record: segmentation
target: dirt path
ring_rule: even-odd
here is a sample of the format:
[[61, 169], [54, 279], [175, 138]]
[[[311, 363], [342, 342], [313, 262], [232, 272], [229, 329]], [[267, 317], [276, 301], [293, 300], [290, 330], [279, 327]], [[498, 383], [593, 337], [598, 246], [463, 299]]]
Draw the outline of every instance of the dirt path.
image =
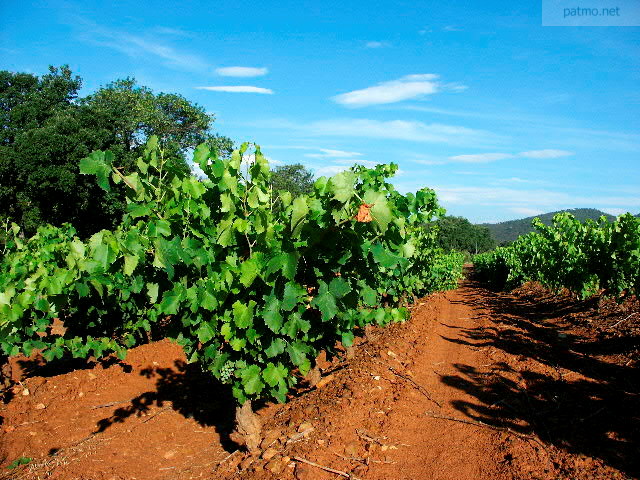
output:
[[[500, 455], [497, 439], [501, 434], [490, 429], [430, 416], [425, 412], [469, 421], [469, 416], [461, 414], [461, 405], [471, 410], [477, 401], [473, 396], [449, 381], [464, 372], [472, 372], [480, 376], [491, 362], [485, 351], [464, 341], [464, 332], [471, 328], [476, 328], [486, 322], [466, 300], [474, 292], [468, 287], [463, 287], [445, 294], [427, 311], [417, 310], [412, 318], [413, 329], [420, 340], [413, 351], [413, 370], [415, 382], [423, 386], [440, 405], [430, 401], [414, 389], [398, 399], [389, 415], [383, 431], [384, 435], [398, 443], [410, 446], [389, 455], [389, 459], [397, 463], [376, 465], [368, 472], [367, 479], [425, 479], [440, 480], [451, 479], [453, 471], [457, 479], [503, 478], [496, 460]], [[478, 408], [490, 408], [485, 404], [479, 404]]]
[[[0, 405], [0, 459], [6, 478], [183, 480], [188, 479], [237, 479], [334, 480], [340, 476], [298, 461], [302, 459], [366, 480], [629, 479], [639, 471], [637, 449], [640, 439], [638, 375], [633, 358], [621, 357], [621, 343], [594, 341], [593, 329], [576, 326], [575, 314], [593, 322], [593, 312], [583, 305], [534, 292], [495, 294], [466, 281], [456, 290], [424, 298], [413, 308], [411, 321], [382, 328], [369, 328], [352, 349], [330, 360], [319, 359], [323, 379], [316, 387], [305, 386], [284, 405], [266, 405], [259, 408], [265, 438], [259, 455], [243, 454], [230, 439], [234, 405], [227, 390], [199, 372], [196, 365], [187, 365], [178, 347], [166, 341], [135, 348], [123, 364], [88, 366], [70, 365], [58, 371], [22, 360], [22, 368], [31, 376], [17, 387], [9, 404]], [[4, 467], [19, 457], [33, 457], [31, 465], [10, 473]]]

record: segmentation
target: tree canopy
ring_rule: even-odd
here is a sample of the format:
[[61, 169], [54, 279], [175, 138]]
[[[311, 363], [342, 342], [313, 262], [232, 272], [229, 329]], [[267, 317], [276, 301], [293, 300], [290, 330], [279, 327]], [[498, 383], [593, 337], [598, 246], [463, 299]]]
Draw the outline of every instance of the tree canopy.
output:
[[494, 249], [496, 245], [487, 227], [471, 224], [465, 217], [446, 216], [433, 223], [438, 230], [437, 239], [439, 246], [447, 250], [455, 250], [467, 252], [474, 254], [483, 252]]
[[304, 194], [309, 194], [313, 189], [313, 173], [301, 164], [293, 164], [291, 165], [283, 165], [277, 166], [272, 170], [271, 179], [271, 185], [274, 191], [284, 190], [290, 192], [294, 197]]
[[111, 150], [115, 155], [117, 164], [124, 174], [131, 170], [143, 146], [152, 134], [159, 137], [170, 167], [189, 171], [185, 154], [202, 142], [207, 143], [221, 155], [227, 155], [234, 145], [230, 139], [211, 133], [214, 118], [201, 107], [176, 94], [157, 93], [129, 78], [113, 81], [85, 98], [77, 97], [83, 81], [66, 66], [58, 68], [50, 67], [49, 73], [40, 77], [26, 73], [0, 72], [0, 120], [2, 124], [0, 140], [0, 218], [8, 218], [17, 223], [29, 234], [46, 222], [56, 226], [69, 221], [84, 236], [115, 224], [123, 213], [124, 193], [119, 188], [107, 194], [78, 173], [79, 160], [96, 150]]

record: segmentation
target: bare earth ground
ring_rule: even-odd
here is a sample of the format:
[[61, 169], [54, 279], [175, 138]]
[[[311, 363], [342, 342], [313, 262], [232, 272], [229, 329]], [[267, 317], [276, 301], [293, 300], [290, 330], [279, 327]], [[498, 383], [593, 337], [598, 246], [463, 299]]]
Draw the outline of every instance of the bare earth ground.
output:
[[[132, 349], [125, 362], [42, 365], [38, 360], [12, 359], [10, 373], [19, 383], [5, 394], [7, 404], [0, 405], [0, 478], [85, 480], [254, 479], [335, 479], [339, 478], [452, 480], [555, 479], [623, 479], [640, 477], [640, 377], [639, 373], [640, 317], [636, 300], [620, 306], [610, 301], [577, 302], [566, 296], [555, 296], [532, 284], [509, 294], [490, 292], [467, 280], [455, 291], [429, 296], [416, 304], [409, 323], [369, 329], [353, 349], [330, 361], [319, 359], [323, 377], [315, 387], [304, 386], [284, 405], [265, 404], [258, 409], [265, 437], [259, 454], [246, 454], [229, 438], [233, 427], [233, 403], [227, 389], [199, 372], [197, 365], [187, 365], [179, 348], [166, 340]], [[11, 471], [5, 468], [18, 457], [32, 457], [30, 464]]]

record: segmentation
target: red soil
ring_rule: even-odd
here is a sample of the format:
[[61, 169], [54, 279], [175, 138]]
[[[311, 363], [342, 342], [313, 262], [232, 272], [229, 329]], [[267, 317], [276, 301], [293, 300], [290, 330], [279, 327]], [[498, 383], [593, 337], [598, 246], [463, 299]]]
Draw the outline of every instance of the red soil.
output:
[[[264, 438], [261, 451], [253, 455], [238, 450], [229, 437], [233, 427], [234, 404], [227, 390], [198, 371], [197, 365], [187, 365], [179, 347], [166, 340], [132, 349], [124, 363], [62, 366], [66, 371], [23, 359], [11, 359], [13, 379], [25, 378], [8, 392], [9, 402], [0, 406], [0, 478], [46, 478], [70, 480], [231, 478], [244, 479], [334, 479], [340, 476], [302, 462], [307, 461], [362, 479], [481, 479], [626, 479], [640, 475], [640, 385], [637, 366], [640, 322], [637, 303], [576, 302], [531, 286], [509, 294], [494, 294], [466, 281], [458, 290], [426, 297], [415, 306], [409, 323], [368, 330], [353, 349], [331, 362], [320, 360], [323, 378], [315, 388], [302, 388], [284, 405], [266, 405], [259, 408]], [[34, 458], [29, 465], [10, 471], [5, 467], [19, 457]]]

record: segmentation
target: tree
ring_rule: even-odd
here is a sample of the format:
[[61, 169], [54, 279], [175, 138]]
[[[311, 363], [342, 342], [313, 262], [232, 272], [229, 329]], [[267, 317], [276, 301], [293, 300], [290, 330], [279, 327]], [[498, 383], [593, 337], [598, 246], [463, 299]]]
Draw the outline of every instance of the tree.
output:
[[230, 157], [235, 147], [234, 142], [227, 137], [216, 134], [214, 135], [210, 135], [206, 140], [207, 145], [210, 149], [210, 151], [215, 152], [218, 157], [226, 159]]
[[[78, 161], [93, 150], [103, 148], [108, 144], [105, 137], [100, 138], [99, 134], [83, 127], [83, 116], [76, 102], [78, 91], [81, 86], [81, 79], [73, 75], [68, 67], [50, 68], [48, 74], [40, 77], [24, 73], [0, 72], [0, 106], [2, 127], [0, 141], [0, 216], [18, 222], [29, 234], [46, 219], [52, 223], [60, 223], [74, 216], [82, 202], [78, 196], [90, 197], [92, 193], [102, 196], [86, 179], [79, 179]], [[101, 216], [95, 212], [92, 218]]]
[[125, 174], [132, 169], [148, 137], [155, 134], [159, 137], [170, 167], [190, 171], [184, 155], [200, 143], [207, 142], [225, 154], [233, 147], [230, 139], [212, 134], [211, 128], [214, 118], [201, 107], [176, 94], [156, 93], [130, 78], [114, 81], [85, 98], [77, 98], [82, 79], [73, 76], [68, 66], [58, 68], [50, 67], [49, 74], [39, 77], [24, 73], [0, 72], [0, 119], [2, 126], [0, 141], [0, 219], [8, 218], [17, 223], [29, 234], [45, 223], [57, 225], [70, 221], [83, 237], [116, 224], [124, 210], [125, 198], [122, 188], [106, 193], [78, 172], [79, 161], [93, 151], [110, 149], [115, 155], [117, 164]]
[[23, 131], [43, 126], [46, 121], [56, 113], [69, 107], [76, 98], [82, 83], [79, 76], [73, 77], [68, 65], [58, 68], [51, 66], [48, 73], [40, 78], [28, 73], [15, 73], [7, 71], [0, 71], [0, 146], [10, 146]]
[[439, 246], [447, 250], [456, 250], [475, 254], [491, 250], [496, 246], [488, 228], [483, 226], [471, 224], [465, 217], [445, 216], [433, 224], [438, 231], [437, 240]]
[[303, 194], [309, 194], [313, 189], [313, 173], [300, 164], [293, 164], [291, 165], [284, 165], [278, 166], [272, 171], [271, 178], [271, 185], [274, 192], [282, 190], [290, 192], [294, 197]]
[[209, 129], [214, 120], [213, 116], [206, 113], [203, 107], [191, 103], [180, 95], [163, 93], [155, 94], [147, 87], [138, 85], [132, 77], [110, 83], [82, 100], [82, 104], [89, 108], [97, 120], [104, 126], [109, 126], [114, 136], [114, 145], [110, 147], [120, 161], [126, 167], [139, 156], [141, 148], [152, 134], [158, 136], [167, 156], [173, 159], [172, 165], [188, 169], [185, 157], [185, 152], [212, 138]]

